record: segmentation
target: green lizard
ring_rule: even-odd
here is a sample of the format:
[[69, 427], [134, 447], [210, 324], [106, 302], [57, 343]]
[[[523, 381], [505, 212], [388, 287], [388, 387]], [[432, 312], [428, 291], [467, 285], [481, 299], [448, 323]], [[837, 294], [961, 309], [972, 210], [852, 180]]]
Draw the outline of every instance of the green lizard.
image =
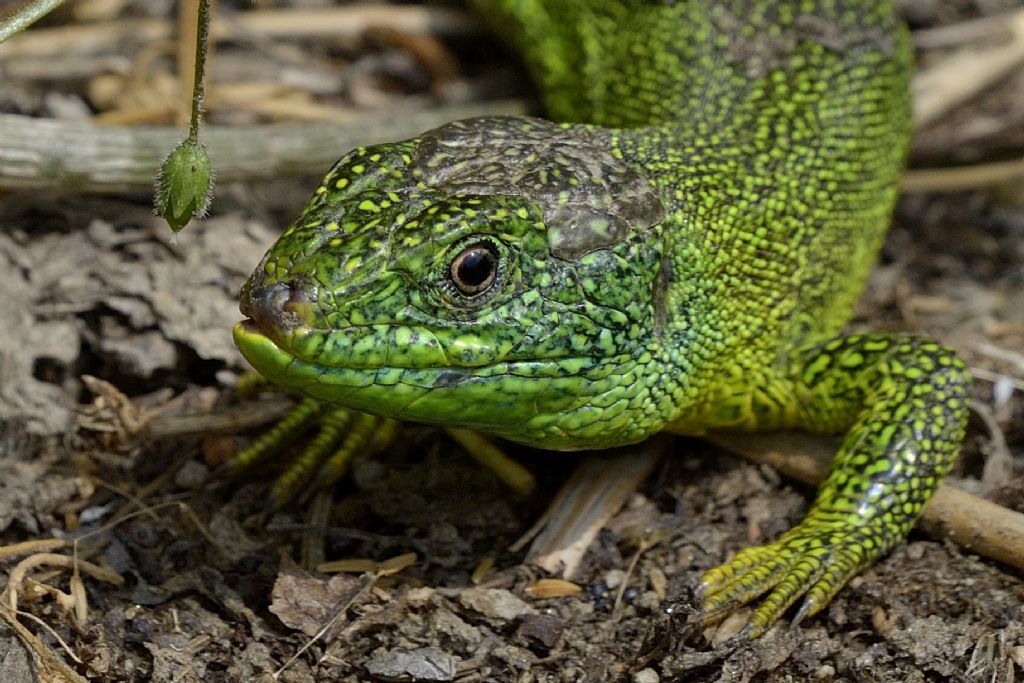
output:
[[803, 596], [797, 620], [819, 611], [852, 576], [904, 538], [957, 455], [967, 415], [967, 370], [952, 351], [924, 338], [892, 334], [841, 334], [885, 232], [908, 142], [910, 49], [905, 31], [889, 3], [871, 0], [733, 0], [728, 2], [629, 0], [477, 0], [498, 31], [521, 50], [556, 124], [533, 118], [487, 118], [452, 123], [407, 141], [358, 149], [341, 158], [245, 285], [234, 339], [247, 359], [267, 379], [321, 400], [380, 416], [479, 430], [522, 443], [558, 450], [602, 448], [637, 442], [661, 430], [693, 435], [712, 429], [760, 430], [793, 428], [846, 435], [806, 520], [773, 543], [744, 551], [703, 577], [698, 593], [709, 615], [764, 596], [746, 632], [756, 636]]

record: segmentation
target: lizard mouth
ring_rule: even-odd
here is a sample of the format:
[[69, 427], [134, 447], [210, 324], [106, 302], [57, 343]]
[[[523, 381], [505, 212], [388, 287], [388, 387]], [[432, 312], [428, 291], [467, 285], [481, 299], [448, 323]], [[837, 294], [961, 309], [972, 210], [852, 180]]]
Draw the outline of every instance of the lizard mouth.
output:
[[[382, 368], [375, 369], [327, 366], [301, 357], [277, 340], [283, 331], [274, 329], [269, 330], [257, 320], [246, 319], [235, 324], [233, 331], [234, 342], [245, 358], [258, 373], [271, 382], [315, 398], [386, 416], [398, 415], [404, 412], [406, 402], [430, 390], [418, 386], [414, 392], [386, 392], [398, 382], [391, 376], [396, 371]], [[390, 393], [392, 400], [381, 400]]]
[[497, 392], [495, 382], [501, 382], [505, 374], [499, 367], [491, 368], [497, 371], [483, 376], [463, 368], [344, 367], [323, 365], [295, 354], [276, 342], [272, 336], [256, 321], [249, 319], [236, 323], [233, 329], [234, 342], [251, 365], [269, 381], [311, 397], [360, 411], [396, 419], [496, 431], [498, 424], [507, 427], [534, 418], [533, 402], [518, 401], [515, 392]]
[[235, 324], [233, 331], [234, 342], [245, 358], [258, 372], [271, 381], [282, 382], [283, 375], [296, 357], [284, 349], [274, 338], [278, 336], [273, 328], [269, 329], [252, 318], [248, 318]]
[[[305, 356], [290, 343], [298, 332], [300, 338], [303, 330], [283, 330], [265, 325], [251, 318], [235, 323], [233, 330], [234, 342], [248, 362], [267, 379], [278, 384], [316, 395], [318, 386], [333, 386], [332, 392], [339, 387], [364, 387], [374, 384], [386, 386], [398, 383], [414, 385], [429, 389], [450, 388], [477, 377], [500, 375], [507, 364], [501, 363], [474, 368], [439, 366], [421, 366], [411, 363], [364, 364], [349, 356], [348, 362], [339, 364], [325, 363], [318, 358]], [[332, 393], [330, 400], [337, 400], [337, 394]]]

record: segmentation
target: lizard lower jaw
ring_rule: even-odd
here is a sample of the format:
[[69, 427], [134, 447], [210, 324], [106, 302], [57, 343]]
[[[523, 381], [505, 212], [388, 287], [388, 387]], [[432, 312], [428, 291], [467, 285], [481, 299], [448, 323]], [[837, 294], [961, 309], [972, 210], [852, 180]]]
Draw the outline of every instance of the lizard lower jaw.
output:
[[[249, 319], [236, 323], [233, 329], [234, 342], [246, 359], [258, 373], [273, 383], [299, 391], [312, 397], [380, 414], [389, 414], [375, 405], [367, 406], [367, 400], [352, 399], [350, 395], [363, 393], [377, 383], [381, 369], [340, 368], [326, 367], [299, 357], [282, 346], [255, 321]], [[379, 403], [379, 392], [371, 391], [371, 403]]]
[[279, 371], [286, 367], [292, 356], [285, 351], [275, 342], [271, 338], [256, 321], [250, 318], [236, 323], [233, 329], [233, 338], [234, 342], [245, 358], [258, 372], [271, 381], [280, 381], [275, 370]]
[[[311, 397], [367, 413], [404, 420], [476, 429], [524, 443], [557, 449], [581, 447], [551, 432], [545, 427], [528, 427], [529, 423], [543, 416], [544, 410], [536, 400], [543, 396], [565, 403], [575, 403], [578, 391], [574, 377], [539, 377], [517, 376], [492, 367], [490, 373], [458, 368], [359, 368], [324, 366], [295, 355], [280, 346], [251, 319], [235, 324], [233, 331], [234, 341], [250, 364], [268, 380]], [[567, 384], [556, 389], [555, 384]]]

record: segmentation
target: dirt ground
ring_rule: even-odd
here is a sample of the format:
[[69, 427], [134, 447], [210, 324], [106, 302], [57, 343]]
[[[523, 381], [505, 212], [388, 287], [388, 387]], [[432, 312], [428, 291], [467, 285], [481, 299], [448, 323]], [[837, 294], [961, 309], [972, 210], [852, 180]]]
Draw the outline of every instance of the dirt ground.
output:
[[[693, 580], [743, 546], [774, 537], [800, 520], [814, 490], [696, 440], [680, 439], [588, 548], [571, 582], [543, 581], [553, 577], [508, 548], [536, 521], [580, 459], [501, 443], [539, 482], [530, 495], [515, 494], [444, 432], [406, 426], [393, 447], [375, 457], [356, 456], [346, 477], [329, 491], [310, 492], [302, 502], [271, 512], [267, 495], [278, 462], [235, 480], [214, 476], [217, 467], [266, 428], [290, 403], [279, 395], [237, 396], [231, 387], [246, 367], [231, 342], [239, 286], [312, 188], [312, 178], [220, 186], [210, 218], [172, 239], [142, 192], [7, 191], [0, 195], [0, 681], [956, 681], [1006, 683], [1024, 679], [1024, 577], [1019, 570], [918, 532], [845, 588], [821, 614], [793, 627], [787, 619], [755, 642], [730, 641], [747, 610], [712, 628], [683, 628]], [[958, 184], [934, 192], [925, 173], [909, 183], [852, 329], [916, 330], [956, 347], [974, 371], [975, 410], [953, 485], [1024, 513], [1024, 187], [1021, 174], [977, 180], [969, 171]], [[370, 34], [344, 39], [253, 39], [216, 47], [212, 82], [246, 81], [248, 60], [276, 70], [267, 80], [297, 65], [342, 76], [316, 100], [331, 108], [382, 111], [524, 92], [508, 56], [495, 55], [489, 39], [475, 32], [439, 40], [428, 34], [377, 27]], [[1024, 66], [919, 129], [911, 161], [914, 170], [1020, 159], [1024, 152]], [[93, 57], [104, 71], [30, 77], [31, 70], [14, 73], [0, 48], [0, 113], [70, 118], [126, 110], [151, 112], [147, 123], [164, 123], [150, 105], [97, 96], [110, 71], [143, 89], [167, 76], [175, 65], [171, 53], [148, 56], [152, 79], [131, 80], [140, 54], [119, 54], [116, 47]], [[999, 19], [970, 41], [952, 39], [924, 46], [937, 30], [1020, 7], [1020, 3], [904, 3], [919, 40], [920, 69], [929, 69], [965, 47], [978, 50], [1009, 43]], [[216, 125], [263, 121], [270, 115], [211, 95], [210, 119]], [[171, 2], [118, 2], [116, 14], [169, 20]], [[64, 10], [49, 20], [50, 27], [113, 20], [97, 1], [96, 17]], [[345, 571], [328, 574], [324, 561], [346, 560]]]

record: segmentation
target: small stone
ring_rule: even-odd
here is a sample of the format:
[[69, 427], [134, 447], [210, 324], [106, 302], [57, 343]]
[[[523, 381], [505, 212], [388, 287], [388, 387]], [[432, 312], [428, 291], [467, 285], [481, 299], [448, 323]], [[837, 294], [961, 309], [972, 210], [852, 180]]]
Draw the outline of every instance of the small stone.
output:
[[521, 671], [528, 671], [537, 661], [537, 657], [528, 649], [509, 644], [504, 644], [494, 648], [489, 654], [495, 659]]
[[639, 607], [651, 611], [657, 611], [661, 608], [662, 599], [657, 592], [650, 590], [640, 594], [635, 601], [635, 604]]
[[202, 463], [195, 460], [187, 460], [175, 475], [174, 480], [175, 485], [183, 489], [191, 490], [197, 488], [202, 484], [206, 482], [209, 476], [209, 469]]
[[634, 673], [632, 679], [634, 683], [659, 683], [660, 678], [657, 672], [654, 669], [646, 668]]
[[507, 590], [501, 589], [469, 588], [460, 592], [458, 600], [464, 607], [471, 609], [489, 618], [501, 621], [511, 621], [523, 614], [536, 614], [536, 610], [531, 606]]
[[553, 615], [541, 614], [531, 614], [524, 616], [517, 632], [518, 636], [525, 641], [538, 643], [546, 649], [550, 649], [556, 645], [566, 626], [566, 621]]
[[420, 681], [453, 681], [456, 675], [456, 657], [437, 648], [427, 647], [414, 650], [392, 650], [374, 656], [366, 663], [366, 669], [372, 676], [389, 679]]
[[830, 681], [836, 676], [836, 669], [830, 664], [824, 664], [815, 671], [814, 676], [815, 680], [824, 681]]
[[357, 577], [339, 574], [326, 579], [321, 575], [314, 575], [296, 566], [285, 564], [277, 575], [271, 594], [270, 611], [288, 627], [300, 631], [308, 636], [314, 636], [330, 618], [333, 607], [359, 590], [361, 583]]
[[428, 605], [433, 599], [436, 591], [430, 587], [417, 587], [409, 589], [405, 594], [404, 599], [405, 603], [411, 608], [416, 609], [420, 609]]
[[607, 587], [611, 589], [618, 588], [626, 578], [626, 572], [620, 569], [613, 569], [605, 573], [604, 582]]
[[718, 625], [711, 640], [712, 646], [717, 647], [739, 633], [748, 623], [750, 616], [750, 610], [739, 610], [730, 614]]

